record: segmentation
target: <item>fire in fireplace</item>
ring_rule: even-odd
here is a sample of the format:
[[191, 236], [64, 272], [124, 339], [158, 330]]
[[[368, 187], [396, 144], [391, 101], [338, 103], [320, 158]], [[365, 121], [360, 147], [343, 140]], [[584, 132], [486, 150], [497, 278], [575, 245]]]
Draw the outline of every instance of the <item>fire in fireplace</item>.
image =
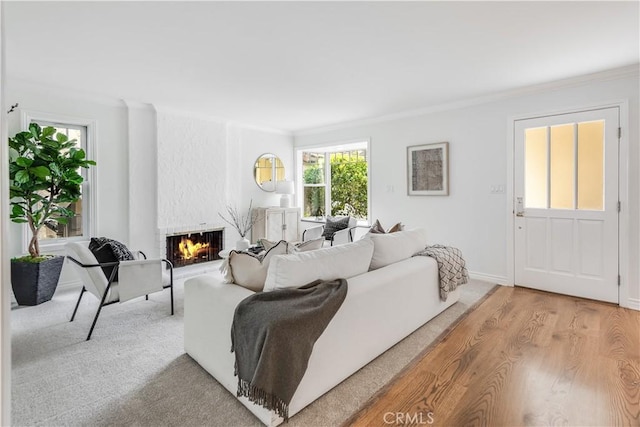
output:
[[210, 230], [171, 235], [166, 237], [166, 243], [167, 259], [171, 261], [175, 267], [180, 267], [193, 264], [212, 261], [220, 259], [219, 253], [223, 248], [223, 229]]

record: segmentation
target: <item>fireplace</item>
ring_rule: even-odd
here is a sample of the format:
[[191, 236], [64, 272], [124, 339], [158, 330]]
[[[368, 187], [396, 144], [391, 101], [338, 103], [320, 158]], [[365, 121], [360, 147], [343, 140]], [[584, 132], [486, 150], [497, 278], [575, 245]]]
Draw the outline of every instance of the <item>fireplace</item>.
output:
[[221, 259], [219, 253], [223, 248], [223, 228], [220, 229], [199, 231], [168, 235], [166, 237], [166, 258], [173, 263], [174, 267], [179, 267]]

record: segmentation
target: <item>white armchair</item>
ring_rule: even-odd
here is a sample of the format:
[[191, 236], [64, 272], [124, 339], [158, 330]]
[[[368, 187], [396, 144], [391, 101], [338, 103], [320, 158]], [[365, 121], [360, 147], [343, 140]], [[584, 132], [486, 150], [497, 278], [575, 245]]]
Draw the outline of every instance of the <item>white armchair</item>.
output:
[[[332, 246], [353, 242], [358, 219], [349, 216], [349, 220], [347, 228], [337, 231], [330, 236], [325, 236], [325, 240], [324, 244]], [[312, 227], [303, 231], [302, 238], [303, 242], [316, 239], [323, 236], [325, 227], [323, 224], [318, 226]]]
[[[170, 288], [171, 315], [174, 315], [173, 286], [173, 265], [166, 259], [156, 259], [148, 260], [143, 252], [139, 251], [142, 258], [137, 260], [99, 263], [94, 255], [85, 244], [77, 242], [71, 242], [66, 244], [67, 257], [75, 268], [83, 284], [81, 291], [70, 321], [74, 319], [83, 296], [86, 291], [94, 295], [100, 302], [87, 338], [90, 339], [100, 313], [103, 306], [143, 296], [148, 300], [148, 294]], [[114, 267], [108, 279], [101, 267]], [[162, 268], [163, 261], [168, 267], [170, 272], [164, 272]], [[118, 281], [113, 280], [117, 273], [119, 276]]]

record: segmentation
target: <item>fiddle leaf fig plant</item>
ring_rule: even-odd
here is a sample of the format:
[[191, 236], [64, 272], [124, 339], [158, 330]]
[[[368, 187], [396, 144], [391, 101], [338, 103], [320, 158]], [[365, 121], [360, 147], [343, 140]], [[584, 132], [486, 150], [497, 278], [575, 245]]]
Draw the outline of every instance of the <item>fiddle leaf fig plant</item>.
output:
[[11, 221], [18, 223], [27, 223], [32, 233], [28, 248], [31, 258], [40, 257], [38, 233], [47, 222], [54, 221], [60, 224], [66, 224], [69, 218], [74, 216], [74, 212], [66, 207], [81, 198], [81, 189], [83, 178], [79, 168], [88, 168], [97, 163], [87, 159], [85, 151], [76, 145], [76, 141], [57, 131], [54, 127], [48, 126], [43, 128], [35, 123], [31, 123], [28, 130], [9, 138], [9, 162]]

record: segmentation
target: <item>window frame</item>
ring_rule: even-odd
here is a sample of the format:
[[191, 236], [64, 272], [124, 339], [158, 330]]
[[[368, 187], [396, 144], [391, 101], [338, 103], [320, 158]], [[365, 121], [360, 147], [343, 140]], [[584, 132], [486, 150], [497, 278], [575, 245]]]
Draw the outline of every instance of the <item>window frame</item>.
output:
[[304, 211], [301, 212], [301, 221], [325, 223], [327, 215], [332, 215], [331, 210], [331, 174], [330, 155], [333, 153], [361, 149], [365, 149], [365, 157], [367, 164], [367, 218], [364, 220], [358, 220], [358, 226], [370, 226], [372, 214], [371, 211], [371, 146], [369, 138], [362, 138], [353, 140], [313, 145], [296, 147], [296, 198], [297, 204], [302, 210], [304, 206], [303, 160], [303, 152], [312, 152], [323, 153], [325, 157], [324, 168], [324, 184], [314, 184], [308, 186], [325, 187], [325, 214], [322, 221], [313, 216], [309, 217], [304, 217]]
[[[87, 170], [82, 170], [84, 181], [82, 185], [83, 203], [83, 234], [79, 236], [61, 238], [43, 239], [39, 240], [39, 245], [42, 251], [53, 252], [61, 250], [66, 243], [74, 241], [85, 241], [96, 234], [97, 214], [97, 167], [91, 167]], [[96, 142], [97, 124], [95, 120], [86, 118], [69, 116], [36, 111], [22, 110], [22, 129], [28, 129], [29, 124], [34, 122], [63, 127], [86, 127], [86, 140], [82, 146], [85, 151], [87, 158], [97, 162]], [[27, 225], [23, 225], [22, 251], [27, 252], [31, 233]]]

